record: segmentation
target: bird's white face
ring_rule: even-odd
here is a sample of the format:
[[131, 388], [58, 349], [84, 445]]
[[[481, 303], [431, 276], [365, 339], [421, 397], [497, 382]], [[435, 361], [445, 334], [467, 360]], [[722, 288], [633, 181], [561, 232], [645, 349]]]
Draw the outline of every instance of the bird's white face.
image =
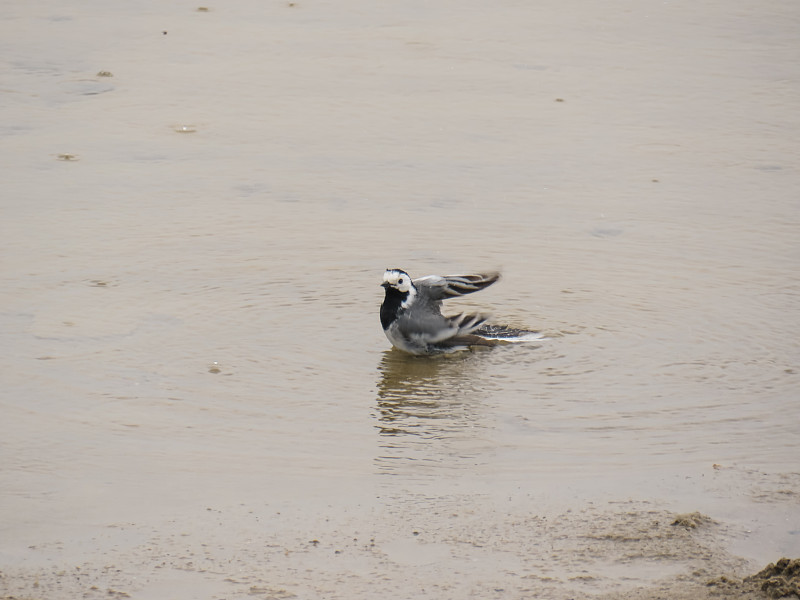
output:
[[411, 277], [403, 271], [398, 269], [388, 269], [384, 274], [384, 285], [387, 285], [401, 292], [408, 292], [412, 290]]

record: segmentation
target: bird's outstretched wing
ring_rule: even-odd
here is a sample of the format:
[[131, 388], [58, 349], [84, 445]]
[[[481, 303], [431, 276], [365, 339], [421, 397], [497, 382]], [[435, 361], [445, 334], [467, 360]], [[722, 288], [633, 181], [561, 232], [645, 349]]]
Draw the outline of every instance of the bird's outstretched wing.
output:
[[495, 272], [483, 274], [439, 276], [431, 275], [413, 280], [413, 284], [419, 289], [424, 291], [431, 300], [439, 300], [466, 295], [484, 289], [499, 280], [501, 273]]

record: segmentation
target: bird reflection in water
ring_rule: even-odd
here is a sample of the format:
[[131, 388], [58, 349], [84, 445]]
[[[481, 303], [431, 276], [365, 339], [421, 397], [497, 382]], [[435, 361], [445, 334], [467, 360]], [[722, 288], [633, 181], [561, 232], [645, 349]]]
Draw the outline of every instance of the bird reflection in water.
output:
[[380, 377], [377, 385], [378, 425], [381, 451], [377, 461], [380, 472], [397, 474], [402, 467], [408, 467], [413, 463], [415, 467], [452, 466], [467, 459], [473, 464], [473, 460], [482, 450], [481, 431], [487, 428], [483, 409], [486, 395], [491, 393], [489, 382], [484, 378], [478, 377], [478, 366], [485, 351], [466, 352], [432, 357], [417, 357], [392, 349], [384, 352], [378, 368]]

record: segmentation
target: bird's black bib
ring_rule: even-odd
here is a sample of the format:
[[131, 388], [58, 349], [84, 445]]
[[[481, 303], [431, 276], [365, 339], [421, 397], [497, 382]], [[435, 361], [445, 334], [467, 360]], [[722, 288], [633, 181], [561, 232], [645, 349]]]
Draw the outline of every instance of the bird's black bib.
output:
[[404, 310], [401, 305], [409, 297], [409, 292], [401, 292], [392, 288], [387, 288], [384, 300], [380, 310], [380, 318], [383, 329], [386, 330], [398, 317], [400, 313]]

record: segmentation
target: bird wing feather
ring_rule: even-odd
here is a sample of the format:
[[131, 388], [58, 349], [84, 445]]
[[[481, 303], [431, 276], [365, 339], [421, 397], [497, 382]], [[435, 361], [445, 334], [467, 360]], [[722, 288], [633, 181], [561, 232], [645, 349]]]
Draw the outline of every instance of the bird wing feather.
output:
[[464, 313], [450, 317], [445, 317], [440, 314], [434, 313], [418, 314], [410, 315], [404, 315], [398, 319], [398, 326], [404, 334], [424, 344], [436, 344], [457, 336], [469, 334], [482, 326], [489, 317], [484, 314], [468, 314]]
[[431, 300], [439, 300], [466, 295], [484, 289], [499, 280], [501, 274], [495, 271], [490, 273], [469, 275], [454, 275], [444, 276], [430, 275], [413, 280], [413, 284], [420, 290], [427, 294]]

